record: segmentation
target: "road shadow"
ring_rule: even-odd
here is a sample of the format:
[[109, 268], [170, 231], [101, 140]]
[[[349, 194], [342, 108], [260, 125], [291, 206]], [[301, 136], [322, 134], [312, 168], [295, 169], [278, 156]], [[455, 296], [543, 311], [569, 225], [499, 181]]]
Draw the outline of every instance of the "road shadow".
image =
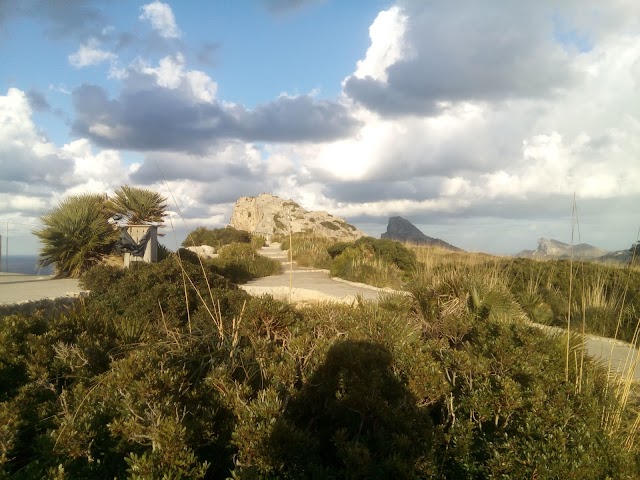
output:
[[433, 451], [434, 429], [428, 410], [417, 406], [416, 398], [398, 379], [393, 370], [393, 357], [385, 346], [373, 342], [347, 340], [338, 342], [330, 348], [324, 361], [296, 396], [290, 400], [274, 428], [267, 447], [272, 454], [274, 465], [280, 465], [286, 478], [347, 478], [394, 479], [428, 477], [436, 473]]

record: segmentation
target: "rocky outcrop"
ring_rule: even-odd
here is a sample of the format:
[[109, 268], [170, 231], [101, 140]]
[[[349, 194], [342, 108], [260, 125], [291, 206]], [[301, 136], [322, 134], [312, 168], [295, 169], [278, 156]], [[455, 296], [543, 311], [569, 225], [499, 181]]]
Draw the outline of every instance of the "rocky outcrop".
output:
[[454, 251], [464, 251], [440, 239], [430, 237], [426, 235], [408, 220], [396, 215], [395, 217], [390, 217], [386, 232], [381, 235], [381, 239], [388, 239], [422, 245], [434, 246], [447, 249]]
[[540, 238], [538, 241], [538, 248], [535, 250], [525, 250], [516, 255], [517, 257], [543, 259], [553, 259], [574, 258], [584, 260], [592, 260], [597, 259], [609, 253], [607, 250], [601, 249], [585, 243], [574, 245], [573, 246], [553, 239]]
[[321, 236], [343, 240], [353, 240], [366, 235], [342, 219], [323, 211], [307, 211], [295, 202], [291, 200], [285, 200], [273, 195], [263, 193], [256, 197], [242, 197], [237, 200], [233, 210], [230, 225], [239, 230], [243, 230], [253, 233], [268, 236], [276, 234], [288, 234], [290, 229], [293, 233], [308, 232]]

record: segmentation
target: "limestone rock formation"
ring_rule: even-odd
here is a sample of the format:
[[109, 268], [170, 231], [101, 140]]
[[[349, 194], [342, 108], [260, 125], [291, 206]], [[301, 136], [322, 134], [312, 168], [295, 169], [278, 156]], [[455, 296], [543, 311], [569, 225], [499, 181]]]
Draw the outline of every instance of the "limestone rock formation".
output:
[[292, 200], [285, 200], [271, 194], [263, 193], [256, 197], [242, 197], [237, 200], [233, 210], [230, 225], [239, 230], [243, 230], [253, 233], [268, 236], [275, 234], [288, 234], [290, 226], [293, 233], [302, 232], [311, 232], [318, 235], [341, 240], [353, 240], [366, 235], [342, 219], [323, 211], [317, 211], [309, 212]]
[[435, 246], [455, 251], [464, 251], [440, 239], [430, 237], [425, 234], [409, 221], [399, 216], [394, 217], [390, 217], [386, 232], [381, 235], [381, 238], [388, 239], [417, 244]]
[[574, 245], [572, 246], [554, 239], [539, 238], [538, 243], [538, 248], [535, 250], [525, 250], [517, 254], [518, 257], [542, 259], [560, 259], [573, 257], [574, 258], [584, 260], [593, 260], [608, 254], [607, 250], [601, 249], [585, 243]]

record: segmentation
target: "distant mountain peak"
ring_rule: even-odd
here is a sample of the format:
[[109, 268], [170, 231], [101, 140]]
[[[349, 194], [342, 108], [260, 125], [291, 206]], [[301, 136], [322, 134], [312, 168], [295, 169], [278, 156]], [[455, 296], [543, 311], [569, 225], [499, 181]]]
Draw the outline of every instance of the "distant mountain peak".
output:
[[575, 258], [585, 260], [593, 260], [603, 256], [609, 253], [609, 251], [584, 243], [572, 245], [553, 239], [548, 239], [543, 237], [538, 239], [538, 248], [535, 250], [525, 250], [516, 255], [519, 257], [545, 259], [552, 259]]
[[392, 216], [389, 220], [386, 232], [381, 235], [381, 239], [388, 239], [417, 244], [435, 246], [455, 251], [464, 251], [440, 239], [430, 237], [426, 235], [408, 220], [398, 216]]

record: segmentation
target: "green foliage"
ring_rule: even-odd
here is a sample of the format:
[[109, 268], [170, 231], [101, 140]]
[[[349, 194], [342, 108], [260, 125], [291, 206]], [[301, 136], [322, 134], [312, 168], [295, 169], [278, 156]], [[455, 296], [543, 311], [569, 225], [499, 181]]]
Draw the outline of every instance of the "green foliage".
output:
[[218, 267], [220, 273], [235, 283], [245, 283], [254, 278], [258, 278], [279, 273], [281, 270], [281, 263], [276, 260], [268, 258], [257, 253], [251, 244], [243, 243], [232, 243], [222, 247], [218, 253], [218, 257], [211, 260], [212, 264]]
[[83, 286], [91, 291], [91, 313], [110, 322], [112, 318], [122, 319], [126, 322], [133, 322], [139, 319], [157, 322], [163, 320], [172, 325], [186, 325], [189, 315], [201, 307], [202, 303], [210, 302], [211, 297], [223, 299], [223, 309], [227, 310], [224, 299], [231, 299], [234, 303], [241, 302], [246, 295], [240, 291], [231, 282], [219, 274], [219, 269], [209, 262], [203, 265], [186, 262], [179, 262], [175, 256], [158, 263], [148, 263], [140, 262], [125, 270], [112, 267], [99, 265], [90, 270], [81, 280]]
[[400, 288], [406, 280], [408, 280], [416, 267], [416, 255], [398, 242], [390, 240], [380, 240], [364, 236], [351, 244], [347, 244], [343, 242], [335, 244], [328, 248], [328, 253], [333, 259], [330, 270], [332, 276], [337, 276], [345, 279], [382, 287]]
[[57, 277], [72, 277], [76, 278], [92, 266], [98, 264], [104, 257], [110, 253], [117, 238], [117, 233], [107, 221], [110, 216], [104, 196], [93, 194], [85, 194], [66, 197], [55, 208], [40, 217], [44, 227], [34, 232], [41, 242], [40, 261], [41, 266], [53, 265]]
[[[292, 256], [299, 266], [329, 269], [331, 263], [331, 259], [327, 253], [327, 249], [333, 242], [331, 239], [303, 232], [295, 232], [291, 237]], [[289, 245], [290, 241], [289, 236], [283, 236], [279, 239], [281, 242], [281, 250], [289, 250]]]
[[[571, 363], [566, 381], [563, 342], [523, 323], [523, 311], [500, 265], [425, 277], [413, 283], [412, 295], [387, 295], [377, 303], [360, 302], [353, 306], [325, 304], [296, 308], [267, 296], [251, 298], [216, 273], [221, 266], [181, 263], [173, 256], [157, 264], [139, 264], [127, 271], [98, 266], [82, 279], [93, 292], [70, 310], [0, 317], [0, 478], [28, 479], [35, 478], [452, 478], [636, 478], [638, 469], [637, 433], [631, 427], [633, 420], [623, 416], [620, 429], [605, 430], [601, 419], [619, 407], [605, 373], [587, 356], [581, 372], [579, 362]], [[250, 244], [227, 246], [229, 259], [249, 255]]]
[[322, 223], [321, 221], [321, 225], [328, 229], [335, 231], [340, 230], [340, 226], [339, 226], [332, 222], [327, 221], [323, 221]]
[[[583, 324], [587, 332], [609, 337], [615, 337], [632, 342], [640, 309], [640, 272], [636, 270], [586, 262], [574, 262], [572, 266], [568, 260], [541, 262], [525, 259], [517, 259], [509, 262], [503, 262], [500, 268], [513, 293], [521, 303], [532, 320], [549, 325], [566, 326], [568, 313], [570, 307], [574, 326], [581, 329]], [[569, 306], [569, 297], [573, 300]]]
[[157, 261], [160, 262], [170, 257], [173, 253], [171, 250], [164, 245], [160, 243], [158, 243], [157, 248]]
[[122, 214], [128, 217], [130, 224], [144, 224], [150, 222], [162, 222], [166, 214], [166, 198], [156, 192], [146, 189], [124, 185], [118, 189], [108, 203], [109, 210], [113, 213]]
[[228, 226], [224, 228], [210, 229], [203, 227], [198, 227], [188, 235], [182, 244], [185, 247], [205, 245], [211, 246], [217, 249], [224, 245], [232, 243], [252, 243], [252, 237], [250, 233]]
[[258, 235], [253, 234], [252, 236], [251, 234], [251, 246], [256, 250], [260, 249], [266, 245], [266, 240], [264, 236]]
[[333, 259], [339, 255], [348, 247], [353, 245], [353, 242], [338, 242], [331, 245], [327, 248], [327, 251], [331, 258]]

